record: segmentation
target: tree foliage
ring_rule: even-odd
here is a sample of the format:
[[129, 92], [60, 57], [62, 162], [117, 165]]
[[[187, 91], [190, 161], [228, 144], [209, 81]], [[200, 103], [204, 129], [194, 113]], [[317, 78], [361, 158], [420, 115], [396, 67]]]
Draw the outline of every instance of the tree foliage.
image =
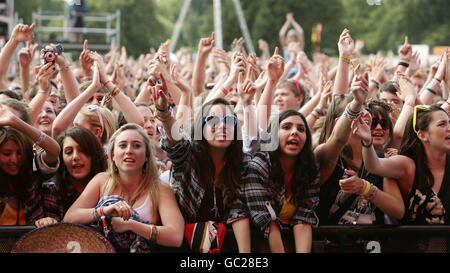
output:
[[[312, 52], [311, 36], [313, 27], [320, 22], [323, 26], [321, 46], [322, 51], [332, 55], [337, 54], [337, 40], [344, 27], [350, 29], [353, 38], [363, 40], [365, 44], [364, 53], [374, 53], [378, 51], [396, 50], [398, 45], [403, 44], [404, 36], [408, 36], [411, 44], [427, 44], [432, 47], [438, 45], [450, 45], [450, 18], [448, 14], [450, 7], [449, 0], [302, 0], [240, 0], [255, 49], [259, 54], [258, 39], [267, 40], [273, 52], [274, 46], [280, 46], [278, 34], [286, 18], [286, 13], [293, 12], [296, 20], [303, 27], [305, 34], [305, 52]], [[147, 52], [150, 47], [158, 48], [159, 44], [170, 38], [173, 31], [184, 1], [176, 0], [86, 0], [91, 12], [113, 12], [117, 9], [121, 9], [121, 44], [126, 46], [131, 55]], [[213, 0], [192, 0], [176, 48], [185, 47], [195, 51], [200, 38], [209, 36], [214, 29]], [[222, 0], [222, 20], [224, 45], [228, 50], [234, 38], [243, 36], [232, 0]], [[25, 1], [16, 1], [16, 10], [25, 23], [31, 23], [31, 13], [40, 8], [44, 10], [57, 10], [64, 12], [66, 3], [61, 0], [29, 0]]]

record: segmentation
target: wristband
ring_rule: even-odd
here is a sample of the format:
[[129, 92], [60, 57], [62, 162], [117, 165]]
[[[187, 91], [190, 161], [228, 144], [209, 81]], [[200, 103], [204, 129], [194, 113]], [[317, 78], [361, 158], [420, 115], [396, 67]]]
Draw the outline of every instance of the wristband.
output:
[[369, 81], [371, 82], [375, 85], [378, 90], [379, 88], [379, 83], [376, 81], [372, 79], [372, 80]]
[[35, 143], [37, 146], [41, 146], [40, 145], [43, 140], [45, 136], [45, 135], [41, 130], [40, 135], [38, 139]]
[[370, 143], [369, 143], [367, 146], [361, 138], [361, 145], [366, 148], [370, 148], [373, 144], [373, 138], [372, 138]]
[[411, 102], [406, 102], [406, 105], [410, 106], [414, 108], [415, 107], [415, 103]]
[[368, 194], [366, 194], [365, 198], [371, 201], [375, 198], [378, 192], [378, 187], [374, 185], [371, 185], [371, 187], [369, 191], [368, 190]]
[[346, 57], [341, 56], [338, 58], [348, 64], [350, 64], [350, 59]]
[[405, 61], [399, 61], [398, 65], [405, 66], [405, 67], [409, 67], [409, 63]]
[[434, 90], [428, 87], [425, 89], [430, 92], [434, 95], [437, 95], [437, 92]]
[[227, 95], [228, 94], [228, 90], [226, 88], [222, 87], [221, 86], [221, 91], [225, 94], [223, 95]]

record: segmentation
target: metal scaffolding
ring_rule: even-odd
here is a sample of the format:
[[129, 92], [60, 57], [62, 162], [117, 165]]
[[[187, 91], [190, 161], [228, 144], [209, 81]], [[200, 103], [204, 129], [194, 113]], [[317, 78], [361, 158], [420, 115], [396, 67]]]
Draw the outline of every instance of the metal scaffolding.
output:
[[[72, 37], [75, 34], [83, 34], [85, 37], [90, 35], [95, 42], [93, 44], [89, 38], [89, 48], [93, 50], [109, 50], [111, 44], [114, 44], [118, 47], [120, 47], [120, 20], [121, 14], [119, 9], [114, 13], [103, 13], [99, 14], [87, 13], [82, 17], [86, 23], [86, 27], [71, 27], [67, 18], [64, 14], [38, 10], [37, 12], [33, 12], [32, 17], [33, 22], [36, 23], [37, 40], [39, 44], [44, 44], [50, 42], [49, 37], [50, 34], [58, 34], [62, 36], [59, 42], [62, 44], [65, 49], [78, 50], [83, 50], [83, 41], [77, 40]], [[88, 26], [93, 24], [95, 27]]]
[[[215, 43], [216, 47], [223, 48], [222, 22], [222, 15], [221, 0], [213, 0], [214, 14], [214, 21]], [[240, 27], [244, 37], [246, 43], [247, 49], [250, 53], [255, 52], [253, 44], [246, 22], [243, 11], [241, 7], [240, 0], [233, 0], [234, 7], [238, 18]], [[171, 53], [175, 49], [176, 43], [180, 34], [183, 23], [192, 0], [185, 0], [181, 11], [174, 29], [171, 39], [170, 49]]]

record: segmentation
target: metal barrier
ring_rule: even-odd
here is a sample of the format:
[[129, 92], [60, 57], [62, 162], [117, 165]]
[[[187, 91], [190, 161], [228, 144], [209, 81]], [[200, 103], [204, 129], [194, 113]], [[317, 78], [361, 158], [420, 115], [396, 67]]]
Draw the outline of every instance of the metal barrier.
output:
[[[111, 43], [114, 43], [118, 48], [120, 45], [120, 21], [121, 13], [119, 9], [114, 13], [103, 13], [99, 14], [91, 13], [87, 13], [82, 17], [86, 23], [86, 27], [71, 27], [65, 15], [64, 14], [47, 11], [43, 11], [33, 12], [32, 17], [33, 22], [36, 23], [37, 40], [39, 44], [44, 44], [49, 43], [49, 34], [54, 33], [62, 34], [63, 38], [60, 42], [63, 45], [64, 49], [75, 50], [83, 50], [83, 41], [72, 37], [75, 34], [82, 34], [89, 39], [89, 48], [93, 50], [109, 50]], [[90, 35], [89, 38], [85, 36]]]
[[[432, 225], [428, 226], [323, 226], [313, 229], [313, 253], [446, 253], [450, 252], [450, 226], [438, 225]], [[8, 253], [13, 245], [21, 236], [34, 229], [34, 226], [0, 226], [0, 253]], [[229, 228], [225, 237], [224, 247], [226, 245], [225, 253], [237, 253], [237, 249], [234, 241], [234, 236]], [[294, 239], [291, 230], [287, 229], [283, 229], [282, 234], [285, 245], [289, 253], [293, 248]], [[180, 249], [170, 248], [166, 248], [161, 252], [180, 252]]]

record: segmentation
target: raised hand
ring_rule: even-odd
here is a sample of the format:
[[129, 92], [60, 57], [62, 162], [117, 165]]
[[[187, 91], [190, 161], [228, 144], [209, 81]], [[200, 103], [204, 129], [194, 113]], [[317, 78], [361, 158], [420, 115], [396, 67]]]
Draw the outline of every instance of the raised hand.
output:
[[213, 31], [211, 37], [205, 38], [200, 39], [198, 47], [198, 54], [200, 55], [204, 55], [210, 52], [214, 46], [215, 38], [215, 34]]
[[88, 40], [85, 40], [84, 42], [82, 54], [81, 52], [79, 59], [82, 67], [84, 71], [86, 76], [88, 76], [92, 75], [92, 69], [91, 69], [94, 63], [94, 61], [90, 56], [90, 52], [91, 52], [88, 48]]
[[49, 80], [52, 75], [56, 72], [56, 64], [48, 63], [43, 65], [36, 67], [35, 66], [36, 78], [39, 84], [41, 90], [48, 92], [51, 90], [51, 86]]
[[30, 40], [27, 41], [27, 46], [23, 48], [18, 52], [19, 62], [22, 67], [27, 67], [31, 64], [32, 60], [33, 59], [38, 46], [38, 44], [36, 43], [32, 45]]
[[397, 82], [400, 84], [394, 83], [394, 85], [398, 91], [400, 89], [399, 96], [403, 101], [415, 101], [415, 100], [417, 96], [417, 91], [409, 77], [402, 73], [398, 72], [397, 75]]
[[368, 88], [369, 84], [368, 77], [368, 73], [367, 71], [362, 74], [358, 73], [360, 66], [359, 64], [354, 70], [355, 75], [352, 82], [350, 90], [354, 96], [354, 100], [355, 100], [361, 105], [363, 104], [368, 95]]
[[343, 57], [347, 58], [351, 58], [352, 54], [354, 51], [355, 47], [354, 42], [349, 33], [350, 32], [348, 29], [344, 29], [340, 36], [338, 43], [338, 47], [340, 56]]
[[161, 112], [164, 112], [168, 110], [168, 100], [167, 96], [168, 92], [166, 83], [163, 75], [159, 73], [159, 76], [161, 80], [161, 82], [156, 84], [156, 85], [150, 87], [150, 92], [153, 98], [155, 105], [156, 109]]
[[[244, 77], [243, 73], [239, 73], [238, 83], [237, 84], [237, 88], [238, 94], [242, 101], [244, 105], [245, 106], [250, 105], [255, 94], [256, 90], [256, 85], [251, 81], [249, 77], [244, 78]], [[251, 70], [250, 66], [248, 69]]]
[[33, 31], [36, 25], [34, 22], [31, 26], [30, 26], [23, 24], [17, 24], [13, 30], [11, 37], [12, 40], [19, 42], [31, 41], [34, 37], [34, 35]]
[[405, 36], [405, 40], [403, 45], [400, 47], [398, 52], [399, 54], [400, 60], [408, 62], [410, 61], [412, 54], [412, 47], [409, 43], [408, 38], [409, 37]]
[[[371, 124], [368, 124], [365, 122], [362, 115], [359, 115], [354, 121], [353, 119], [351, 126], [353, 134], [359, 137], [366, 143], [370, 143], [372, 140], [371, 128]], [[371, 123], [372, 118], [370, 116], [370, 123]]]
[[284, 67], [285, 63], [284, 62], [284, 58], [279, 55], [279, 51], [277, 46], [274, 52], [274, 54], [270, 59], [267, 66], [267, 73], [269, 80], [276, 82], [277, 82], [283, 73], [284, 71]]

